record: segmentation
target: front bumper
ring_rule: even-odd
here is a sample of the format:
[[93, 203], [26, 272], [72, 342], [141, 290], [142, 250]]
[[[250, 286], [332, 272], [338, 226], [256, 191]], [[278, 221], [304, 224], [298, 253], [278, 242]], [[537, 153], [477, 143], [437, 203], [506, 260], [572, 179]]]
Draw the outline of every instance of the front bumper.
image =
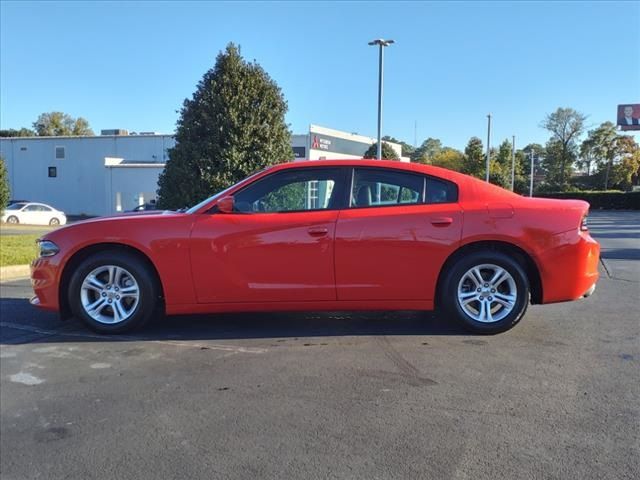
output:
[[33, 305], [44, 310], [55, 311], [60, 311], [59, 298], [59, 269], [57, 255], [52, 257], [38, 258], [31, 263], [31, 282], [35, 295], [29, 302]]

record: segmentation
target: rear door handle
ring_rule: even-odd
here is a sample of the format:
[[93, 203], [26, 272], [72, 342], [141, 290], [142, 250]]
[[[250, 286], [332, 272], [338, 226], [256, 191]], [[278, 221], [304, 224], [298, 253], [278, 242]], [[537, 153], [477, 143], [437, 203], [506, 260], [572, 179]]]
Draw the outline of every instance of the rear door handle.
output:
[[435, 217], [430, 219], [431, 224], [435, 226], [442, 227], [450, 225], [453, 223], [453, 219], [450, 217]]
[[323, 236], [327, 234], [328, 233], [328, 229], [323, 227], [313, 227], [308, 229], [308, 233], [312, 236]]

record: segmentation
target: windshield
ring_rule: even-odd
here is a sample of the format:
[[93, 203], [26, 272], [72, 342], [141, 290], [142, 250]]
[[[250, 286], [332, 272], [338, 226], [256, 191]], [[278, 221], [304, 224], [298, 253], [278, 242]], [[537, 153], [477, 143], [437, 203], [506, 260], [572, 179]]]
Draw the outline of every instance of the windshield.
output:
[[26, 204], [27, 203], [15, 203], [10, 205], [5, 209], [8, 210], [19, 210], [23, 208]]
[[217, 193], [210, 197], [209, 197], [196, 205], [188, 209], [185, 213], [192, 214], [196, 212], [208, 203], [224, 195], [229, 191], [238, 185], [238, 184], [246, 182], [264, 171], [265, 170], [261, 170], [256, 172], [243, 180], [229, 187], [222, 191]]

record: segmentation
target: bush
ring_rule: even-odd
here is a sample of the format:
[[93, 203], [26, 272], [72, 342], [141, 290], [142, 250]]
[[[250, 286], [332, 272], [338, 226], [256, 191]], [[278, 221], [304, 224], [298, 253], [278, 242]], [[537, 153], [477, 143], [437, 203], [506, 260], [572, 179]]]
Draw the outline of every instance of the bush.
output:
[[587, 201], [593, 210], [598, 209], [615, 209], [640, 210], [640, 192], [624, 192], [607, 190], [609, 191], [588, 191], [574, 192], [542, 193], [535, 196], [546, 198], [569, 199], [577, 199]]

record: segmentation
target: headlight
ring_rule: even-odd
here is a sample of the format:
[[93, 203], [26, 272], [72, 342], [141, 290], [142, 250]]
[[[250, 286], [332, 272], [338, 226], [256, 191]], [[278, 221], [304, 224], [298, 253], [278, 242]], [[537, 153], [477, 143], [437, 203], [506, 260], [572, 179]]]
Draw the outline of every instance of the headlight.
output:
[[39, 257], [49, 257], [54, 255], [58, 253], [59, 249], [57, 245], [49, 240], [44, 240], [37, 241], [39, 249]]

